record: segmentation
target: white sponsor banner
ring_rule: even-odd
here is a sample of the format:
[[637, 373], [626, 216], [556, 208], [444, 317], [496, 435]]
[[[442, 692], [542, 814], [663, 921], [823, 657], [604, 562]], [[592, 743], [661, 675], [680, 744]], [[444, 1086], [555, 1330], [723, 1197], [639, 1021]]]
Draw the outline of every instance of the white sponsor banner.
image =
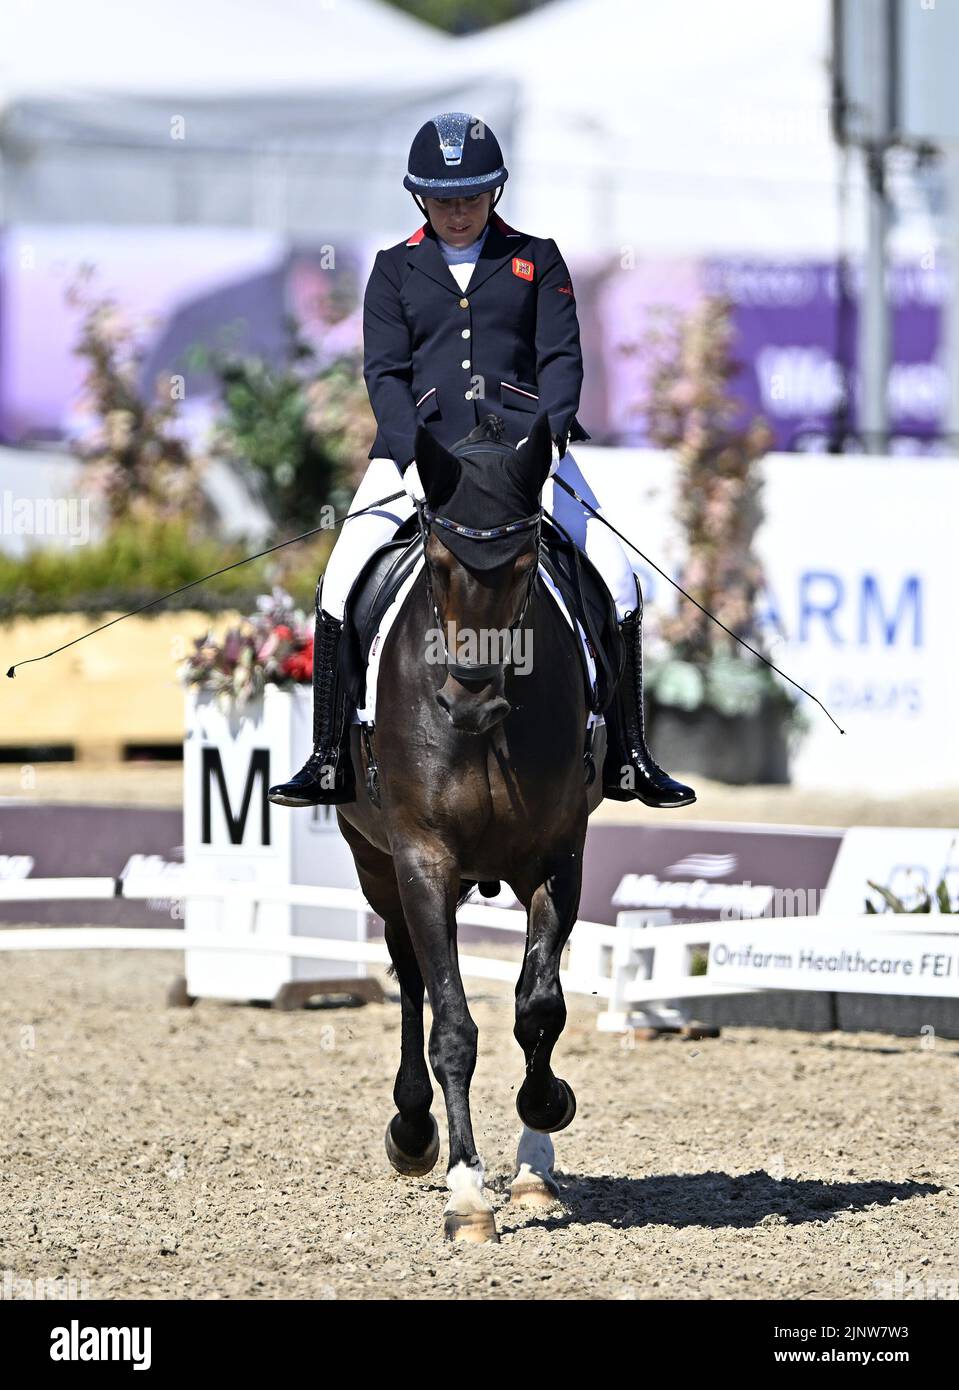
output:
[[[757, 550], [765, 568], [768, 586], [760, 604], [772, 661], [823, 701], [846, 732], [842, 736], [812, 700], [801, 696], [811, 727], [792, 762], [793, 780], [800, 786], [889, 792], [955, 785], [959, 782], [959, 725], [952, 715], [959, 580], [954, 529], [959, 509], [959, 464], [953, 459], [772, 454], [762, 462], [764, 521], [757, 535]], [[611, 519], [665, 572], [681, 582], [683, 539], [672, 515], [676, 463], [659, 451], [575, 446], [573, 451]], [[636, 555], [632, 556], [647, 602], [647, 628], [652, 631], [656, 612], [687, 601]]]
[[944, 878], [953, 910], [959, 910], [959, 829], [940, 828], [869, 827], [850, 827], [846, 831], [821, 900], [820, 911], [825, 917], [864, 912], [866, 900], [880, 913], [886, 913], [893, 922], [896, 914], [879, 893], [869, 887], [870, 880], [892, 892], [909, 910], [929, 896], [932, 900], [932, 912], [937, 913], [936, 887]]
[[862, 925], [862, 920], [816, 918], [801, 926], [780, 926], [761, 928], [709, 923], [708, 978], [716, 983], [757, 988], [947, 997], [959, 997], [959, 936], [932, 933], [878, 931]]

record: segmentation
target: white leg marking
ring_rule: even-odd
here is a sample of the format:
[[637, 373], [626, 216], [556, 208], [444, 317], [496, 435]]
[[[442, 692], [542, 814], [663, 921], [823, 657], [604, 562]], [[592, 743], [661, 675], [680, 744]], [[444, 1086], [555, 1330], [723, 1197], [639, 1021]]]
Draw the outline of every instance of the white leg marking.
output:
[[527, 1198], [531, 1204], [545, 1205], [558, 1198], [558, 1188], [553, 1176], [554, 1148], [550, 1135], [534, 1132], [524, 1125], [518, 1146], [516, 1160], [516, 1174], [511, 1184], [512, 1200], [517, 1201]]
[[483, 1191], [484, 1175], [483, 1163], [478, 1157], [473, 1165], [458, 1163], [447, 1173], [447, 1183], [451, 1196], [444, 1210], [444, 1228], [447, 1239], [459, 1242], [475, 1243], [498, 1242], [493, 1210]]
[[451, 1195], [444, 1212], [464, 1216], [472, 1213], [491, 1212], [492, 1208], [484, 1193], [485, 1172], [482, 1162], [479, 1158], [473, 1166], [460, 1162], [447, 1173], [447, 1185]]
[[518, 1146], [516, 1162], [518, 1174], [525, 1168], [538, 1176], [551, 1175], [555, 1157], [553, 1142], [550, 1135], [533, 1131], [524, 1125]]

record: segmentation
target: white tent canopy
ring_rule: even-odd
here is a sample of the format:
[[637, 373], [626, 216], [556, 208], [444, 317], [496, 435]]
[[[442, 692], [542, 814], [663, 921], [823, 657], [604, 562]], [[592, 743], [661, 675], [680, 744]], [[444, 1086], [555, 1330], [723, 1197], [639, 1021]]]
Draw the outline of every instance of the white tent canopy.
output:
[[456, 41], [376, 0], [164, 0], [163, 5], [131, 5], [125, 0], [5, 0], [0, 48], [0, 221], [203, 224], [271, 228], [302, 236], [365, 236], [385, 225], [406, 230], [415, 211], [400, 181], [412, 133], [435, 111], [485, 106], [506, 135], [512, 125], [513, 83], [461, 80], [455, 69]]
[[[0, 48], [0, 222], [203, 223], [263, 227], [297, 236], [336, 235], [385, 243], [409, 229], [412, 208], [399, 177], [413, 132], [431, 113], [450, 109], [472, 110], [497, 130], [511, 171], [503, 215], [527, 230], [554, 235], [569, 255], [630, 249], [646, 255], [694, 256], [713, 253], [833, 257], [839, 245], [839, 157], [829, 130], [829, 0], [775, 5], [766, 0], [553, 0], [525, 17], [472, 36], [452, 39], [376, 0], [165, 0], [164, 5], [131, 5], [124, 0], [5, 0]], [[848, 213], [851, 233], [861, 225], [858, 186]]]
[[405, 70], [413, 82], [421, 81], [431, 63], [437, 67], [454, 40], [379, 0], [165, 0], [160, 4], [132, 4], [127, 0], [89, 0], [80, 6], [69, 0], [5, 0], [0, 15], [0, 105], [22, 97], [149, 96], [213, 99], [351, 86], [391, 71], [399, 81]]
[[834, 253], [837, 242], [836, 192], [837, 154], [829, 130], [828, 0], [776, 5], [763, 0], [686, 0], [559, 0], [531, 14], [471, 39], [468, 49], [472, 69], [513, 75], [522, 86], [518, 128], [510, 154], [512, 214], [528, 230], [559, 227], [568, 250], [627, 247], [674, 255], [729, 251], [780, 254]]

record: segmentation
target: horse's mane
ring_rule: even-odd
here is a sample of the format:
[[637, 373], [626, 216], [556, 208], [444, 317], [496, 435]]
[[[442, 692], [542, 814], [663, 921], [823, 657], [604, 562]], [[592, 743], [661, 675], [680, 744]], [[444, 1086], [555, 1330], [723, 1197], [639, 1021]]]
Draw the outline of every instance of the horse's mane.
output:
[[501, 417], [494, 415], [487, 415], [480, 422], [468, 435], [454, 445], [451, 452], [457, 453], [466, 450], [468, 446], [487, 441], [501, 443], [505, 429], [505, 423]]

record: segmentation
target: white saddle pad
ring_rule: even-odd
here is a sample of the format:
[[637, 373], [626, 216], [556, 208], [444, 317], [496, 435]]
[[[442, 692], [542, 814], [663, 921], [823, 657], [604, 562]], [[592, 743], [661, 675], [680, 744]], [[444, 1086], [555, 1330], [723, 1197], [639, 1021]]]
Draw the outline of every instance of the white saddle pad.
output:
[[[376, 716], [376, 697], [380, 658], [389, 632], [425, 562], [421, 555], [415, 567], [399, 588], [391, 604], [384, 613], [377, 633], [371, 645], [366, 675], [366, 705], [354, 712], [354, 723], [374, 723]], [[573, 627], [574, 621], [558, 589], [541, 564], [539, 568], [539, 575], [569, 626]], [[581, 623], [577, 620], [575, 625], [585, 654], [590, 681], [595, 683], [596, 675], [595, 660]], [[587, 719], [587, 729], [601, 718], [589, 711]]]

